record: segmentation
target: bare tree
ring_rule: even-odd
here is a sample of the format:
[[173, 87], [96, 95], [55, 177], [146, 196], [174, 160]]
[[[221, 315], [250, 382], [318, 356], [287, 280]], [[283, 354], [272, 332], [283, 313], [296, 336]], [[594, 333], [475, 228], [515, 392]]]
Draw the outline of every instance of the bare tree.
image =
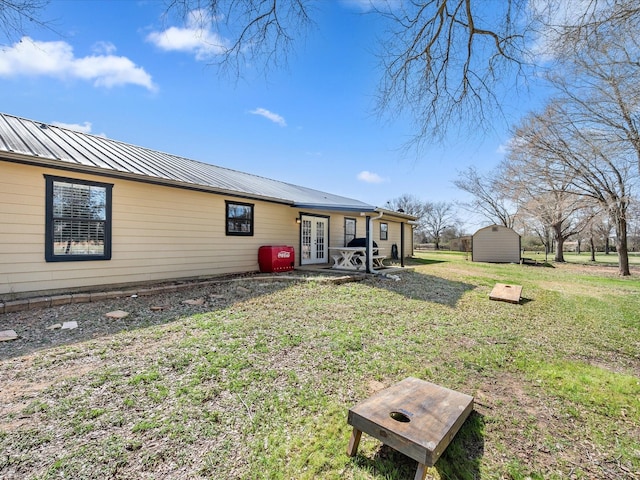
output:
[[636, 160], [640, 172], [640, 60], [640, 39], [626, 31], [616, 31], [603, 34], [592, 34], [590, 48], [575, 50], [573, 55], [563, 62], [563, 67], [558, 73], [549, 76], [549, 80], [559, 91], [562, 98], [566, 99], [563, 106], [574, 123], [589, 132], [589, 136], [602, 143], [612, 143], [620, 155], [628, 155]]
[[522, 225], [522, 231], [526, 231], [528, 235], [532, 235], [536, 237], [545, 250], [545, 261], [548, 261], [548, 256], [553, 247], [553, 241], [554, 239], [552, 230], [548, 224], [548, 223], [542, 220], [537, 216], [532, 215], [527, 211], [523, 211], [518, 217], [517, 222]]
[[[553, 164], [536, 149], [531, 152], [530, 143], [515, 141], [511, 143], [507, 157], [500, 166], [501, 175], [498, 181], [499, 187], [514, 203], [518, 204], [521, 217], [535, 219], [535, 223], [543, 227], [545, 238], [551, 231], [555, 248], [554, 262], [564, 262], [564, 242], [582, 231], [590, 220], [588, 213], [592, 211], [592, 203], [584, 197], [576, 195], [572, 192], [572, 183], [573, 177], [569, 169], [559, 176], [558, 172], [559, 166]], [[551, 242], [545, 242], [546, 247]]]
[[419, 220], [424, 216], [425, 210], [425, 203], [412, 194], [404, 194], [399, 197], [390, 200], [385, 203], [385, 208], [395, 211], [399, 211], [414, 216]]
[[493, 171], [487, 174], [480, 174], [475, 167], [469, 167], [464, 171], [460, 172], [458, 179], [454, 181], [454, 185], [458, 188], [471, 194], [474, 198], [469, 202], [462, 202], [460, 205], [467, 210], [476, 214], [480, 214], [493, 223], [502, 225], [508, 228], [513, 228], [517, 212], [517, 207], [501, 187], [502, 183], [499, 170]]
[[419, 223], [422, 230], [425, 233], [434, 241], [436, 250], [439, 250], [441, 239], [445, 231], [449, 230], [458, 223], [456, 216], [455, 208], [453, 204], [449, 202], [425, 202], [425, 211], [423, 216]]
[[609, 240], [612, 232], [612, 226], [607, 212], [602, 211], [599, 206], [593, 206], [592, 210], [587, 215], [587, 223], [581, 234], [582, 238], [588, 241], [590, 253], [590, 261], [596, 262], [596, 254], [600, 246], [603, 251], [608, 253], [610, 246]]
[[554, 175], [560, 180], [568, 175], [571, 180], [571, 193], [591, 199], [599, 204], [608, 214], [615, 226], [617, 247], [619, 259], [619, 271], [621, 275], [630, 275], [627, 249], [626, 216], [635, 170], [631, 168], [634, 163], [615, 143], [603, 142], [601, 137], [583, 129], [583, 125], [577, 121], [572, 108], [565, 108], [565, 103], [556, 102], [551, 104], [543, 113], [530, 116], [516, 132], [516, 143], [527, 145], [533, 155], [545, 158], [550, 176]]
[[[525, 145], [532, 157], [538, 157], [558, 180], [570, 180], [571, 192], [597, 202], [608, 215], [615, 229], [620, 274], [629, 275], [627, 235], [627, 214], [640, 169], [640, 134], [638, 129], [640, 104], [640, 42], [630, 31], [607, 28], [605, 24], [586, 25], [576, 38], [569, 36], [561, 37], [566, 43], [561, 50], [572, 54], [559, 57], [559, 67], [549, 79], [559, 92], [558, 96], [543, 112], [533, 115], [522, 122], [516, 136], [515, 145]], [[608, 15], [620, 25], [629, 25], [638, 19], [624, 15], [615, 2], [602, 2], [602, 8], [614, 6]], [[617, 4], [631, 6], [624, 0], [619, 0]], [[639, 8], [633, 3], [635, 13]], [[619, 18], [611, 12], [618, 12]]]
[[50, 0], [0, 0], [0, 34], [4, 35], [5, 39], [12, 41], [20, 38], [27, 30], [26, 25], [36, 25], [42, 27], [47, 27], [48, 23], [41, 18], [41, 14], [44, 9], [50, 2]]
[[636, 196], [632, 201], [628, 210], [627, 220], [630, 228], [628, 229], [630, 250], [636, 252], [640, 250], [640, 204], [639, 200]]
[[596, 46], [603, 36], [611, 32], [636, 32], [640, 26], [640, 6], [636, 0], [589, 0], [580, 4], [580, 8], [571, 8], [571, 4], [560, 2], [539, 2], [538, 16], [538, 23], [544, 25], [550, 34], [548, 41], [549, 46], [553, 49], [555, 55], [566, 59], [574, 56], [576, 51], [588, 51]]
[[564, 262], [564, 243], [570, 238], [580, 233], [587, 225], [589, 218], [579, 214], [586, 208], [587, 203], [583, 199], [564, 191], [559, 190], [535, 197], [531, 197], [523, 205], [522, 210], [531, 216], [537, 218], [539, 222], [549, 229], [553, 237], [555, 247], [554, 262]]
[[424, 233], [421, 225], [425, 214], [426, 209], [425, 202], [422, 201], [414, 195], [408, 194], [404, 194], [388, 201], [385, 204], [385, 208], [389, 209], [389, 210], [402, 212], [416, 217], [416, 222], [417, 224], [415, 230], [413, 231], [414, 239], [419, 239]]

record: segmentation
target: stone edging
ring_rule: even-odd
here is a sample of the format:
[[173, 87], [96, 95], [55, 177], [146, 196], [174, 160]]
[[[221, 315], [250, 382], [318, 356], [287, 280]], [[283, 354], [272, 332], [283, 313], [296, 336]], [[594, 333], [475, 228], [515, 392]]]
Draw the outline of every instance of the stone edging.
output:
[[269, 276], [250, 276], [239, 278], [220, 280], [193, 281], [183, 283], [144, 288], [87, 293], [77, 293], [29, 298], [11, 301], [0, 302], [0, 314], [17, 312], [42, 308], [46, 308], [70, 304], [96, 302], [111, 299], [136, 295], [141, 296], [175, 292], [196, 286], [252, 280], [269, 281], [279, 280], [315, 281], [333, 283], [338, 284], [362, 280], [357, 276], [349, 275], [334, 277], [283, 276], [271, 275]]

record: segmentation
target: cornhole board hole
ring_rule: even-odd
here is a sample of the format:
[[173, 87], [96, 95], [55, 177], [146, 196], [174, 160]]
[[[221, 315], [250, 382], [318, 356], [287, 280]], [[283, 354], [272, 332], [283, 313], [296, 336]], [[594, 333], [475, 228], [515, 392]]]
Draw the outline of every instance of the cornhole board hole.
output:
[[499, 283], [497, 283], [494, 287], [489, 295], [490, 300], [503, 301], [516, 304], [520, 302], [522, 290], [522, 286], [518, 285], [510, 285]]
[[473, 409], [473, 397], [413, 377], [409, 377], [394, 385], [375, 394], [349, 410], [348, 415], [348, 423], [353, 429], [347, 450], [349, 457], [356, 454], [362, 432], [366, 433], [418, 462], [415, 480], [425, 480], [428, 467], [433, 466], [449, 444]]

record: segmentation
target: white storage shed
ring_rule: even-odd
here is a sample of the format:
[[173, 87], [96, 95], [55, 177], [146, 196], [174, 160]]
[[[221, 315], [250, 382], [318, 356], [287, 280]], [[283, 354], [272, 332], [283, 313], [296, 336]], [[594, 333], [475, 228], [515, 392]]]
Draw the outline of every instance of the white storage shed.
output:
[[507, 263], [519, 263], [521, 258], [521, 236], [512, 229], [499, 225], [492, 225], [480, 229], [472, 236], [472, 260], [478, 262]]

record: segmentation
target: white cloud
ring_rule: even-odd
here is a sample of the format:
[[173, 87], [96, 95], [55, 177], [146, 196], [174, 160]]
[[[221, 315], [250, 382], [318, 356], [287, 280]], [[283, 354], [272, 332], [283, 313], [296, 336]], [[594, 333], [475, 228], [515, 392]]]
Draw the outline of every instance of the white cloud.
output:
[[114, 44], [110, 42], [104, 41], [99, 41], [94, 44], [92, 48], [93, 52], [97, 54], [104, 54], [108, 55], [113, 54], [117, 50]]
[[369, 183], [375, 183], [373, 184], [383, 183], [385, 180], [380, 176], [378, 174], [367, 171], [362, 171], [357, 175], [357, 179], [364, 182]]
[[73, 124], [62, 122], [53, 121], [52, 125], [82, 133], [92, 134], [92, 135], [105, 138], [108, 138], [105, 133], [92, 133], [92, 123], [87, 121], [82, 124]]
[[217, 55], [224, 53], [227, 49], [225, 40], [216, 33], [211, 30], [211, 21], [204, 11], [197, 10], [190, 13], [188, 18], [186, 27], [170, 27], [163, 31], [155, 31], [150, 33], [145, 39], [164, 51], [178, 51], [193, 54], [198, 61], [205, 61]]
[[[73, 47], [67, 43], [62, 41], [42, 42], [36, 41], [28, 37], [24, 37], [19, 41], [10, 47], [0, 50], [0, 77], [37, 76], [47, 76], [61, 79], [78, 78], [83, 80], [92, 81], [95, 86], [113, 87], [131, 84], [138, 85], [154, 92], [157, 88], [150, 76], [143, 68], [135, 65], [132, 61], [125, 57], [108, 54], [100, 54], [79, 58], [74, 57]], [[112, 44], [104, 43], [100, 47], [104, 51], [116, 49]]]
[[70, 124], [62, 122], [53, 122], [52, 124], [59, 127], [68, 129], [76, 131], [83, 133], [91, 133], [92, 126], [92, 122], [84, 122], [84, 124]]
[[262, 116], [275, 123], [282, 127], [286, 127], [286, 121], [282, 116], [272, 112], [263, 108], [257, 108], [249, 112], [249, 113]]

